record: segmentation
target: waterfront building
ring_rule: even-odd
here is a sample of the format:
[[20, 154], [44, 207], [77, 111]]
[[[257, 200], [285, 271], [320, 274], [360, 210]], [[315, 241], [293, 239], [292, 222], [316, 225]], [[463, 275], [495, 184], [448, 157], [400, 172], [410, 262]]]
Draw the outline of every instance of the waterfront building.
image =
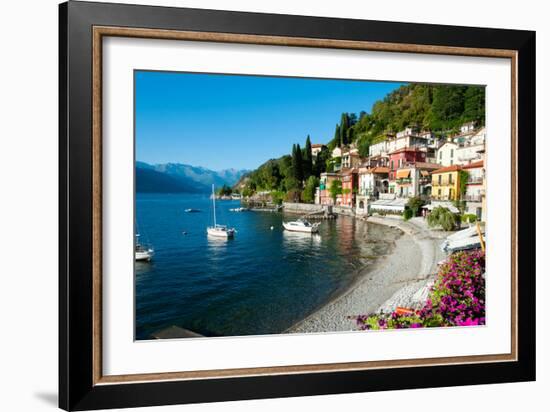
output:
[[484, 207], [484, 203], [485, 185], [484, 187], [485, 178], [484, 161], [482, 160], [463, 166], [463, 170], [468, 171], [468, 176], [465, 195], [463, 199], [466, 201], [466, 213], [475, 214], [479, 220], [485, 220]]
[[431, 196], [432, 186], [431, 172], [441, 168], [441, 166], [437, 164], [424, 162], [417, 162], [404, 165], [396, 171], [395, 192], [397, 197], [406, 198], [418, 196], [427, 197]]
[[340, 176], [336, 173], [324, 172], [326, 173], [321, 173], [320, 178], [319, 194], [318, 199], [319, 204], [324, 205], [334, 205], [334, 202], [332, 198], [330, 193], [330, 189], [331, 185], [334, 180], [340, 180]]
[[380, 195], [388, 193], [389, 182], [388, 180], [389, 168], [385, 167], [368, 167], [368, 163], [365, 163], [358, 171], [358, 187], [356, 201], [356, 214], [364, 214], [368, 213], [368, 203], [379, 198]]
[[459, 199], [459, 182], [459, 173], [461, 169], [461, 165], [452, 165], [438, 169], [432, 172], [432, 200], [439, 201], [454, 201]]
[[359, 155], [359, 152], [354, 143], [350, 147], [346, 148], [342, 151], [341, 161], [342, 169], [346, 169], [359, 167], [361, 163], [361, 159]]
[[347, 207], [354, 207], [358, 188], [358, 171], [355, 167], [341, 171], [342, 188], [341, 205]]

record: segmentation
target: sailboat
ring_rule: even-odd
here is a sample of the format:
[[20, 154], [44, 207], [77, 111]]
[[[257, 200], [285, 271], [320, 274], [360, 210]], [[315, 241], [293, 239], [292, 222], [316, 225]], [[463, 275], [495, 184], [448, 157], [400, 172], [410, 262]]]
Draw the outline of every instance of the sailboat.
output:
[[230, 238], [234, 236], [235, 230], [234, 228], [229, 228], [225, 225], [221, 225], [217, 224], [216, 219], [216, 207], [215, 209], [216, 198], [214, 188], [214, 183], [212, 186], [212, 196], [211, 196], [213, 204], [213, 215], [214, 225], [207, 227], [207, 234], [211, 236], [227, 238]]
[[152, 248], [142, 245], [139, 241], [140, 234], [136, 234], [135, 253], [135, 260], [138, 261], [151, 261], [152, 258], [154, 254], [154, 250]]

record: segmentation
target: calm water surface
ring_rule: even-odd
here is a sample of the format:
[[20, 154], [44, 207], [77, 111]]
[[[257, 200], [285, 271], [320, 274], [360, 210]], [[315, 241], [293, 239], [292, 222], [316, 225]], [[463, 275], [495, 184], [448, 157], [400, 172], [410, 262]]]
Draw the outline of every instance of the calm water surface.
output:
[[[167, 194], [137, 194], [136, 201], [137, 226], [143, 242], [151, 244], [155, 250], [154, 260], [150, 263], [136, 262], [136, 339], [149, 339], [152, 332], [174, 325], [208, 336], [226, 336], [280, 333], [307, 316], [349, 286], [366, 266], [373, 263], [376, 257], [386, 254], [392, 243], [400, 235], [397, 230], [344, 217], [322, 223], [319, 235], [298, 234], [282, 230], [282, 221], [296, 218], [278, 213], [256, 212], [229, 212], [230, 208], [240, 207], [240, 201], [220, 201], [216, 203], [218, 223], [236, 227], [235, 239], [214, 239], [206, 236], [206, 227], [212, 224], [211, 200], [205, 195]], [[201, 209], [200, 213], [184, 213], [187, 208]]]

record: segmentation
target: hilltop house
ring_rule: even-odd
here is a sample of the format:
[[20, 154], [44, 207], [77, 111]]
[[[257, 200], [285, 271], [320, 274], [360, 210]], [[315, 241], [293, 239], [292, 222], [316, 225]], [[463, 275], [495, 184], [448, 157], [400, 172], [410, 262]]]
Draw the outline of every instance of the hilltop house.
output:
[[311, 144], [311, 152], [312, 158], [317, 158], [317, 156], [325, 146], [324, 144]]

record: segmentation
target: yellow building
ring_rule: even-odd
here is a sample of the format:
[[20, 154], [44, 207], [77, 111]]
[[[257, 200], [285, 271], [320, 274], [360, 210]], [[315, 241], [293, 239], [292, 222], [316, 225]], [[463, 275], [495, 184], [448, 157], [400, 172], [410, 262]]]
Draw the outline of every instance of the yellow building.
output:
[[459, 173], [461, 168], [458, 164], [435, 170], [432, 174], [432, 198], [435, 200], [442, 200], [451, 201], [458, 200], [460, 196], [459, 189]]

